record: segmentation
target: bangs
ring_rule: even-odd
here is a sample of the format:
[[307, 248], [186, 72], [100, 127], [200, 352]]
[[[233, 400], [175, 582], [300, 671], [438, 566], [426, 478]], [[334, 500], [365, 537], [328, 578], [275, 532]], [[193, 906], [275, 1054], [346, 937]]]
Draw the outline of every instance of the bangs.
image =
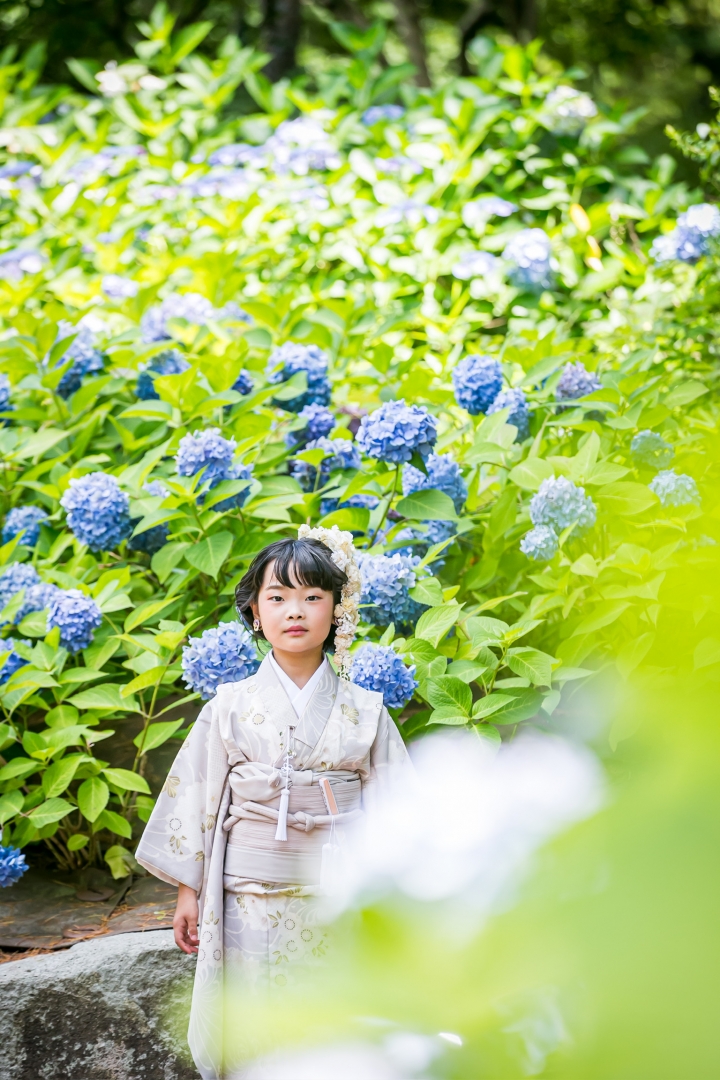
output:
[[[281, 542], [282, 548], [274, 557], [274, 565], [273, 578], [281, 585], [292, 588], [296, 585], [321, 589], [328, 592], [334, 592], [337, 582], [337, 577], [341, 572], [325, 553], [328, 549], [321, 545], [324, 551], [320, 552], [309, 546], [307, 541], [291, 541], [286, 543]], [[269, 558], [265, 565], [269, 565]]]

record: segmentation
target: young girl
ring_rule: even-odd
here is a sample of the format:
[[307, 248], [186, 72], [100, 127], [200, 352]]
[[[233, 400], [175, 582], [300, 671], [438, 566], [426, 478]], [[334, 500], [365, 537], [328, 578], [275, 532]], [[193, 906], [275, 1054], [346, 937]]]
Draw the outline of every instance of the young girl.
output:
[[[151, 873], [179, 888], [173, 932], [180, 949], [198, 954], [188, 1041], [202, 1080], [215, 1080], [223, 1074], [223, 982], [234, 970], [257, 986], [283, 987], [301, 962], [323, 954], [323, 932], [316, 921], [313, 898], [319, 892], [323, 847], [330, 839], [330, 828], [356, 819], [373, 788], [384, 781], [391, 766], [407, 764], [407, 752], [397, 729], [383, 705], [382, 696], [347, 681], [348, 651], [357, 624], [360, 587], [350, 532], [301, 526], [299, 540], [278, 540], [259, 553], [236, 589], [236, 605], [244, 623], [272, 646], [255, 675], [242, 681], [220, 685], [216, 696], [205, 705], [175, 761], [138, 847], [137, 860]], [[332, 648], [340, 679], [324, 655]]]

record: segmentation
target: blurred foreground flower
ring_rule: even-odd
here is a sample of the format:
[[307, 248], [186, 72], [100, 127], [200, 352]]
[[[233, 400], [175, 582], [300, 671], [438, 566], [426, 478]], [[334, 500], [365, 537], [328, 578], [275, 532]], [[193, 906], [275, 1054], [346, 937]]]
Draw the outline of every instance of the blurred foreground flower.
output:
[[503, 258], [508, 265], [508, 278], [515, 287], [532, 291], [549, 288], [552, 282], [551, 265], [550, 261], [551, 253], [550, 242], [545, 232], [538, 228], [523, 229], [511, 238], [503, 252]]
[[672, 470], [665, 470], [657, 473], [648, 486], [658, 497], [663, 507], [678, 507], [686, 505], [699, 505], [701, 500], [695, 479], [686, 474], [679, 474]]
[[382, 122], [396, 121], [403, 117], [405, 113], [404, 107], [397, 104], [380, 105], [372, 106], [365, 110], [361, 118], [363, 123], [367, 126], [372, 126], [377, 123]]
[[526, 397], [523, 391], [518, 388], [511, 388], [500, 391], [487, 411], [488, 416], [504, 409], [509, 409], [507, 423], [513, 425], [517, 428], [516, 442], [523, 442], [529, 435], [529, 415]]
[[481, 229], [491, 217], [496, 216], [506, 218], [518, 209], [516, 205], [498, 196], [485, 196], [469, 201], [463, 205], [461, 214], [463, 222], [468, 228]]
[[[13, 674], [28, 663], [28, 662], [15, 651], [13, 641], [9, 639], [0, 643], [0, 657], [4, 654], [6, 654], [4, 659], [0, 668], [0, 685], [4, 685]], [[22, 640], [22, 644], [28, 647], [32, 646], [31, 642], [27, 640]]]
[[559, 85], [547, 95], [541, 114], [543, 121], [550, 131], [559, 136], [577, 136], [588, 121], [597, 115], [597, 107], [589, 95], [568, 85]]
[[42, 508], [32, 505], [14, 507], [9, 511], [2, 528], [2, 542], [7, 542], [19, 533], [23, 533], [21, 541], [26, 547], [34, 547], [39, 537], [40, 525], [48, 522], [48, 515]]
[[602, 388], [602, 384], [595, 374], [588, 372], [582, 362], [566, 363], [556, 389], [556, 399], [561, 401], [578, 399]]
[[668, 443], [657, 433], [647, 429], [640, 432], [633, 437], [630, 447], [631, 455], [637, 464], [660, 470], [665, 468], [674, 457], [674, 447]]
[[185, 357], [176, 349], [171, 349], [157, 354], [143, 371], [138, 376], [136, 391], [138, 398], [145, 400], [159, 399], [159, 395], [154, 386], [154, 381], [157, 376], [162, 376], [178, 374], [188, 370], [191, 366]]
[[679, 215], [675, 229], [656, 238], [650, 249], [650, 257], [661, 263], [677, 260], [689, 263], [693, 263], [709, 252], [711, 239], [720, 235], [720, 210], [712, 204], [704, 203], [692, 206], [685, 212]]
[[221, 624], [207, 630], [199, 637], [189, 637], [189, 644], [182, 649], [183, 680], [188, 688], [198, 693], [206, 700], [214, 695], [219, 685], [243, 680], [254, 673], [259, 665], [252, 635], [240, 624], [234, 622]]
[[38, 573], [32, 565], [25, 563], [13, 562], [7, 565], [0, 574], [0, 612], [4, 609], [16, 593], [22, 589], [26, 589], [39, 583], [40, 579]]
[[72, 364], [64, 373], [57, 387], [57, 393], [66, 400], [81, 387], [83, 375], [101, 371], [104, 365], [103, 356], [95, 347], [95, 336], [90, 326], [81, 322], [75, 325], [66, 320], [60, 320], [57, 331], [57, 342], [75, 334], [75, 338], [55, 366], [60, 367], [72, 360]]
[[307, 390], [290, 399], [276, 399], [275, 404], [288, 411], [298, 413], [311, 404], [326, 406], [330, 401], [331, 389], [328, 377], [328, 363], [326, 355], [320, 348], [314, 345], [306, 346], [293, 342], [287, 342], [270, 353], [266, 373], [270, 383], [284, 383], [297, 373], [306, 373]]

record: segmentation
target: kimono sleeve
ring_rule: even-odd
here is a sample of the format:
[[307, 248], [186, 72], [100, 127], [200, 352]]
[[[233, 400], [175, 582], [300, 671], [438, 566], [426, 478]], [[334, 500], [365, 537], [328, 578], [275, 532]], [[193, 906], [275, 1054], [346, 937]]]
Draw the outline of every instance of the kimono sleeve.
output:
[[216, 713], [216, 698], [204, 706], [174, 762], [143, 833], [135, 856], [138, 862], [153, 875], [173, 885], [184, 884], [193, 888], [199, 893], [203, 885], [204, 867], [209, 858], [223, 786], [229, 769], [227, 753], [220, 736]]
[[370, 764], [369, 773], [363, 784], [363, 802], [367, 806], [397, 778], [401, 775], [406, 776], [408, 772], [412, 773], [412, 767], [408, 753], [399, 731], [385, 707], [380, 712], [376, 736], [370, 750]]

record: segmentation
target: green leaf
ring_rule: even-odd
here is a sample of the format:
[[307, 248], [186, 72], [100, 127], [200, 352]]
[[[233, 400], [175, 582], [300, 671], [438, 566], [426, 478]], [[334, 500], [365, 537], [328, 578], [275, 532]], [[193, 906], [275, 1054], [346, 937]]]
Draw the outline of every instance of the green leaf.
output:
[[428, 721], [429, 724], [442, 724], [450, 726], [464, 726], [470, 723], [470, 719], [467, 713], [462, 713], [458, 712], [457, 707], [446, 706], [439, 708], [433, 710]]
[[89, 843], [89, 837], [86, 835], [78, 833], [73, 835], [68, 839], [67, 844], [68, 850], [75, 851], [82, 849]]
[[22, 791], [15, 790], [0, 796], [0, 826], [4, 825], [5, 822], [19, 813], [22, 809], [24, 801], [24, 797]]
[[404, 497], [398, 502], [396, 509], [402, 516], [409, 519], [422, 521], [443, 520], [449, 521], [456, 520], [457, 516], [452, 500], [446, 493], [433, 489], [420, 491]]
[[498, 750], [502, 743], [501, 735], [496, 728], [490, 724], [478, 723], [474, 729], [477, 735], [482, 739], [493, 745]]
[[185, 553], [185, 560], [192, 566], [216, 580], [219, 573], [233, 546], [233, 535], [225, 530], [211, 535]]
[[144, 754], [156, 748], [166, 742], [183, 724], [185, 718], [181, 717], [179, 719], [172, 721], [151, 724], [144, 733], [141, 732], [133, 741], [134, 745]]
[[78, 805], [81, 812], [88, 821], [94, 822], [107, 804], [110, 792], [107, 784], [98, 777], [93, 777], [84, 781], [78, 789], [77, 794]]
[[529, 646], [509, 649], [505, 660], [509, 668], [517, 675], [529, 679], [532, 684], [538, 686], [549, 686], [551, 682], [553, 657]]
[[454, 601], [450, 603], [430, 608], [421, 615], [415, 630], [415, 636], [422, 640], [426, 640], [436, 648], [440, 641], [457, 621], [462, 610], [462, 606]]
[[535, 457], [521, 462], [510, 471], [509, 479], [520, 488], [530, 491], [538, 491], [542, 482], [555, 474], [551, 465], [543, 459]]
[[439, 581], [433, 577], [421, 578], [414, 588], [409, 591], [409, 594], [412, 599], [429, 607], [443, 605], [443, 600], [442, 587]]
[[528, 688], [510, 691], [505, 695], [506, 701], [502, 708], [493, 712], [493, 723], [502, 725], [515, 724], [534, 717], [542, 706], [543, 696], [536, 690]]
[[605, 485], [598, 490], [598, 497], [603, 503], [606, 510], [621, 516], [632, 516], [640, 514], [654, 505], [658, 505], [658, 497], [645, 485], [633, 482], [620, 481], [616, 483]]
[[111, 784], [120, 789], [138, 792], [149, 795], [151, 792], [148, 784], [146, 780], [138, 774], [130, 770], [122, 768], [106, 768], [102, 770], [103, 774]]
[[491, 715], [506, 707], [510, 703], [514, 703], [514, 698], [498, 693], [493, 693], [482, 698], [473, 705], [472, 712], [473, 719], [481, 719]]
[[116, 812], [110, 810], [104, 809], [99, 815], [95, 822], [95, 832], [103, 829], [107, 829], [112, 832], [128, 839], [132, 837], [132, 828], [130, 824], [126, 819]]
[[139, 626], [153, 618], [171, 604], [176, 602], [177, 597], [172, 597], [157, 601], [153, 601], [142, 605], [125, 618], [124, 629], [126, 633], [130, 633]]
[[122, 686], [118, 684], [104, 684], [81, 692], [69, 698], [69, 702], [80, 709], [106, 710], [115, 712], [120, 711], [132, 712], [140, 710], [135, 698], [123, 699], [122, 694]]
[[472, 693], [468, 685], [460, 679], [451, 675], [444, 675], [439, 677], [428, 679], [426, 687], [426, 697], [435, 709], [453, 708], [456, 713], [469, 717], [472, 701]]
[[121, 693], [122, 697], [127, 697], [131, 695], [136, 691], [145, 689], [158, 683], [167, 670], [166, 665], [156, 665], [139, 675], [128, 684], [122, 688]]
[[51, 798], [46, 801], [34, 809], [29, 815], [29, 819], [37, 829], [41, 829], [48, 825], [61, 820], [76, 809], [74, 805], [65, 799], [57, 798]]
[[120, 879], [127, 877], [137, 868], [137, 864], [130, 851], [120, 845], [114, 845], [106, 851], [104, 858], [111, 871], [113, 878]]
[[465, 622], [464, 627], [474, 649], [478, 649], [487, 644], [495, 644], [501, 642], [505, 634], [509, 629], [508, 624], [500, 620], [485, 616], [473, 616]]
[[23, 778], [36, 771], [40, 768], [40, 763], [36, 760], [32, 760], [17, 757], [13, 759], [7, 764], [0, 768], [0, 782], [17, 778]]
[[73, 755], [72, 757], [64, 758], [56, 762], [45, 771], [42, 778], [42, 787], [47, 798], [57, 796], [66, 790], [72, 780], [80, 762], [80, 755]]
[[349, 507], [336, 510], [320, 519], [319, 525], [329, 528], [335, 525], [342, 530], [365, 533], [368, 529], [370, 518], [370, 513], [368, 509], [359, 507], [355, 508]]
[[679, 384], [672, 389], [663, 400], [663, 404], [668, 408], [673, 408], [688, 404], [705, 394], [708, 393], [708, 388], [704, 384], [697, 380], [687, 380]]

